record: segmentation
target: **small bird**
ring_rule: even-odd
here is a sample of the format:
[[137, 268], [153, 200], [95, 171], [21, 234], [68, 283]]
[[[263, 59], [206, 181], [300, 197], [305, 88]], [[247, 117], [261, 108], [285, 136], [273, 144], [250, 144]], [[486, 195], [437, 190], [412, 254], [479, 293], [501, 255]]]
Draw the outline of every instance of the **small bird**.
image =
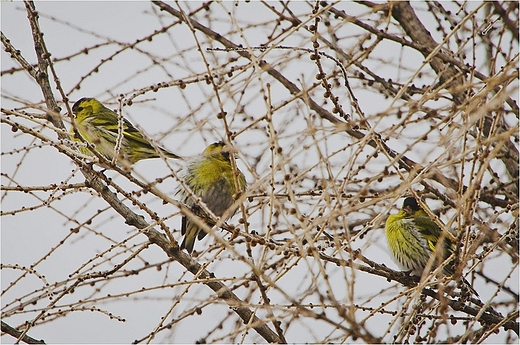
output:
[[[116, 142], [119, 134], [119, 124], [118, 115], [94, 98], [82, 98], [73, 105], [72, 110], [75, 115], [75, 121], [77, 129], [83, 138], [88, 142], [95, 145], [95, 149], [109, 160], [114, 159]], [[119, 156], [125, 160], [133, 164], [142, 159], [157, 158], [161, 157], [155, 148], [127, 119], [123, 118], [122, 129], [123, 133], [121, 143], [119, 149]], [[165, 157], [172, 158], [180, 158], [179, 156], [162, 148], [158, 147], [158, 149]], [[82, 154], [93, 155], [87, 148], [81, 148]]]
[[[414, 275], [421, 276], [431, 256], [435, 254], [437, 244], [442, 232], [441, 228], [437, 225], [419, 205], [416, 199], [412, 197], [407, 197], [404, 201], [401, 209], [397, 214], [391, 215], [387, 218], [385, 229], [390, 251], [395, 261], [402, 270], [410, 271]], [[441, 261], [449, 257], [455, 251], [455, 246], [447, 236], [444, 236], [443, 245], [438, 249], [444, 251]], [[454, 262], [450, 262], [445, 265], [443, 269], [445, 274], [452, 275], [454, 272]], [[478, 296], [478, 294], [471, 286], [468, 281], [462, 278], [463, 282], [471, 292]]]
[[[237, 169], [236, 182], [231, 162], [232, 156], [229, 151], [229, 147], [221, 141], [211, 144], [203, 151], [202, 155], [188, 164], [182, 177], [185, 184], [190, 188], [194, 195], [198, 196], [205, 205], [218, 217], [222, 216], [225, 212], [234, 202], [237, 194], [245, 192], [247, 186], [245, 178], [241, 171]], [[187, 216], [182, 216], [181, 233], [185, 236], [180, 249], [186, 248], [189, 253], [193, 251], [195, 239], [201, 240], [206, 236], [206, 232], [189, 220]], [[194, 201], [183, 187], [179, 186], [176, 194], [180, 194], [183, 202], [192, 209], [195, 213], [202, 212], [201, 208]]]

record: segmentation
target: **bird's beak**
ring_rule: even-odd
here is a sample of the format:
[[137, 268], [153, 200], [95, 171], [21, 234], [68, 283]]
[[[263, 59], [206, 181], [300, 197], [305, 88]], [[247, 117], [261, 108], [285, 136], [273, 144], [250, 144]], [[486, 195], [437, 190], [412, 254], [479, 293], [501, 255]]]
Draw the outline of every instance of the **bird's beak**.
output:
[[405, 206], [403, 210], [405, 214], [405, 215], [409, 216], [413, 214], [413, 209], [412, 211], [411, 207], [407, 206]]

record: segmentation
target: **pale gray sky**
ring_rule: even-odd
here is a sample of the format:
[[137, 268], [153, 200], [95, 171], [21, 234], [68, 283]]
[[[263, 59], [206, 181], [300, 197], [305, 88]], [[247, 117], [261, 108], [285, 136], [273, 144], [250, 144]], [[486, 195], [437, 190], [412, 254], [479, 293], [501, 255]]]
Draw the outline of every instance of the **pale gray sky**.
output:
[[[215, 115], [219, 110], [212, 87], [203, 81], [207, 71], [190, 30], [184, 25], [177, 25], [132, 49], [124, 47], [176, 21], [166, 13], [157, 15], [157, 8], [149, 2], [36, 2], [47, 48], [54, 58], [72, 57], [55, 64], [61, 85], [72, 101], [85, 97], [96, 97], [112, 109], [118, 109], [117, 97], [154, 85], [197, 76], [202, 80], [187, 85], [186, 89], [167, 87], [135, 98], [133, 106], [123, 108], [124, 115], [162, 146], [183, 156], [190, 157], [199, 154], [207, 144], [226, 137], [222, 123]], [[13, 308], [14, 300], [50, 284], [63, 281], [71, 274], [109, 269], [129, 256], [125, 248], [143, 243], [146, 238], [127, 225], [119, 215], [107, 208], [106, 202], [88, 193], [37, 192], [31, 193], [12, 192], [2, 196], [2, 210], [6, 212], [32, 206], [37, 209], [2, 217], [2, 264], [28, 267], [44, 257], [35, 270], [46, 278], [31, 276], [2, 295], [3, 312]], [[161, 266], [163, 270], [147, 269], [136, 275], [80, 288], [57, 303], [65, 310], [79, 299], [98, 297], [100, 301], [83, 305], [87, 309], [94, 306], [126, 320], [122, 323], [101, 312], [78, 311], [31, 329], [30, 336], [52, 343], [128, 343], [147, 336], [166, 314], [168, 320], [186, 317], [170, 330], [159, 332], [151, 343], [192, 343], [208, 336], [208, 340], [217, 341], [240, 325], [238, 318], [222, 301], [215, 301], [199, 315], [190, 315], [191, 308], [214, 298], [214, 294], [203, 284], [194, 285], [185, 293], [186, 285], [178, 283], [194, 278], [182, 266], [172, 263]], [[254, 68], [240, 69], [248, 64], [244, 58], [227, 63], [225, 69], [238, 68], [219, 91], [223, 107], [230, 115], [230, 130], [240, 133], [234, 143], [239, 148], [238, 163], [256, 194], [267, 190], [270, 156], [266, 121], [252, 124], [266, 114], [268, 106], [261, 93], [268, 81], [272, 85], [271, 102], [276, 107], [293, 98], [288, 91], [265, 74], [255, 73]], [[319, 179], [329, 179], [329, 170], [339, 181], [360, 165], [372, 151], [365, 148], [360, 153], [347, 133], [338, 133], [330, 123], [314, 118], [303, 102], [298, 100], [276, 111], [272, 123], [278, 132], [278, 140], [293, 167]], [[2, 185], [40, 186], [55, 183], [79, 183], [84, 179], [68, 158], [49, 146], [18, 152], [21, 148], [33, 145], [31, 138], [2, 125], [2, 154], [2, 176]], [[428, 129], [420, 120], [397, 133], [390, 129], [399, 120], [378, 114], [407, 111], [406, 102], [386, 97], [353, 77], [351, 81], [360, 105], [377, 132], [389, 134], [387, 145], [419, 163], [427, 164], [442, 156], [446, 146], [437, 145], [439, 132], [429, 133], [429, 143], [407, 150]], [[202, 13], [196, 17], [218, 32], [232, 32], [230, 39], [245, 46], [258, 46], [268, 41], [267, 37], [279, 29], [272, 26], [273, 13], [259, 2], [224, 2], [211, 5], [211, 24]], [[382, 278], [330, 265], [325, 266], [335, 298], [344, 303], [352, 293], [357, 303], [375, 307], [405, 289]], [[376, 222], [380, 229], [355, 240], [352, 245], [373, 261], [398, 269], [388, 256], [382, 226], [388, 212], [396, 212], [403, 199], [392, 198], [367, 209], [360, 209], [338, 220], [338, 224], [371, 219], [381, 213]], [[381, 76], [404, 84], [421, 66], [423, 59], [418, 53], [391, 43], [383, 43], [374, 50], [366, 65]], [[297, 266], [277, 282], [299, 302], [319, 304], [316, 295], [308, 292], [317, 289], [324, 295], [327, 288], [317, 263], [307, 258], [290, 262]], [[36, 62], [30, 28], [23, 2], [1, 2], [2, 32], [30, 63]], [[315, 82], [316, 68], [305, 53], [274, 49], [263, 58], [301, 87], [309, 87]], [[19, 108], [26, 101], [41, 105], [42, 95], [36, 83], [23, 73], [2, 75], [2, 108]], [[147, 160], [136, 164], [134, 174], [146, 182], [164, 176], [166, 181], [156, 186], [171, 197], [178, 183], [169, 174], [179, 172], [184, 163], [178, 161]], [[317, 342], [338, 337], [330, 324], [302, 318], [291, 322], [285, 337], [290, 343]], [[202, 263], [213, 261], [208, 269], [221, 279], [247, 276], [250, 268], [230, 253], [214, 250], [197, 259]], [[170, 218], [165, 223], [173, 230], [179, 230], [180, 218], [178, 209], [149, 194], [139, 199], [159, 215]], [[351, 55], [359, 54], [357, 43], [366, 32], [345, 22], [335, 33]], [[211, 68], [227, 62], [235, 53], [205, 51], [209, 47], [222, 47], [197, 32], [197, 36]], [[153, 265], [168, 260], [163, 252], [152, 246], [126, 267], [141, 270], [145, 261]], [[302, 29], [297, 35], [282, 34], [275, 44], [312, 49], [311, 35]], [[4, 320], [13, 326], [18, 326], [51, 303], [51, 299], [41, 299], [38, 304]], [[362, 19], [371, 18], [370, 9], [358, 4], [343, 1], [335, 6]], [[351, 180], [362, 179], [378, 173], [388, 162], [382, 154]], [[487, 274], [499, 281], [506, 279], [506, 270], [492, 267], [511, 267], [511, 263], [498, 258], [490, 261]], [[265, 207], [250, 216], [251, 228], [265, 234], [269, 210]], [[390, 327], [388, 314], [373, 316], [365, 326], [377, 335], [380, 328]], [[301, 21], [309, 20], [311, 4], [292, 1], [290, 8]], [[443, 33], [435, 30], [436, 23], [425, 13], [425, 3], [413, 3], [418, 13], [432, 24], [432, 34], [438, 43], [444, 39]], [[234, 292], [252, 305], [261, 302], [258, 291], [240, 287]], [[315, 218], [321, 205], [303, 197], [301, 211]], [[2, 269], [2, 291], [21, 273], [19, 269]], [[493, 296], [494, 288], [477, 279], [476, 288], [484, 299]], [[427, 72], [412, 79], [416, 87], [433, 83], [431, 73]], [[20, 66], [2, 50], [2, 71]], [[138, 188], [113, 172], [107, 172], [121, 187], [133, 190]], [[134, 292], [141, 288], [152, 288], [149, 292], [104, 300], [102, 296]], [[400, 179], [392, 178], [370, 185], [382, 189], [398, 185]], [[274, 289], [270, 295], [273, 303], [290, 304], [286, 297]], [[78, 227], [68, 217], [82, 223], [93, 217], [93, 223], [83, 226], [78, 234], [70, 234], [70, 228]], [[425, 102], [432, 108], [449, 108], [448, 101], [442, 99]], [[247, 343], [264, 341], [251, 329], [242, 341]], [[195, 246], [200, 251], [216, 242], [210, 235]], [[199, 7], [200, 2], [180, 2], [186, 13]], [[476, 47], [477, 66], [484, 66], [485, 52]], [[279, 227], [287, 227], [296, 217], [281, 215]], [[341, 104], [348, 113], [354, 112], [343, 90]], [[127, 246], [109, 252], [110, 246], [129, 238]], [[486, 13], [481, 9], [474, 18], [480, 26]], [[500, 343], [505, 337], [503, 332], [487, 340]], [[254, 251], [255, 260], [260, 261], [264, 254], [258, 246]], [[319, 154], [329, 155], [330, 167], [320, 161]], [[355, 278], [354, 290], [349, 291], [344, 282]], [[312, 190], [314, 181], [310, 179], [300, 185]], [[92, 72], [100, 62], [114, 54], [113, 58]], [[336, 66], [326, 59], [323, 64], [331, 71]], [[517, 268], [508, 282], [519, 281]], [[247, 254], [242, 243], [236, 247], [242, 256]], [[431, 209], [439, 208], [441, 203], [429, 200]], [[346, 185], [346, 192], [357, 191], [355, 185]], [[400, 302], [395, 301], [386, 308], [393, 311]], [[47, 129], [42, 132], [55, 140], [55, 134]], [[233, 23], [226, 11], [231, 11], [238, 22]], [[447, 222], [454, 215], [448, 211], [443, 220]], [[0, 340], [9, 343], [14, 339], [5, 335]], [[66, 242], [55, 251], [51, 250], [62, 240]], [[78, 54], [86, 47], [92, 47], [87, 54]], [[469, 2], [467, 12], [479, 4]], [[237, 225], [239, 216], [235, 216], [230, 222]], [[319, 130], [313, 135], [309, 129], [313, 126]], [[283, 172], [278, 172], [278, 181], [283, 181]], [[242, 33], [236, 31], [237, 23], [243, 28]], [[215, 329], [227, 315], [221, 329]], [[391, 335], [386, 335], [384, 342], [392, 341]], [[367, 313], [357, 313], [358, 318], [366, 317]], [[339, 319], [331, 310], [329, 317]], [[153, 288], [170, 284], [171, 288]], [[223, 280], [230, 287], [233, 280]], [[54, 89], [57, 101], [62, 99]], [[464, 332], [462, 324], [456, 332]], [[173, 234], [180, 241], [180, 232]]]

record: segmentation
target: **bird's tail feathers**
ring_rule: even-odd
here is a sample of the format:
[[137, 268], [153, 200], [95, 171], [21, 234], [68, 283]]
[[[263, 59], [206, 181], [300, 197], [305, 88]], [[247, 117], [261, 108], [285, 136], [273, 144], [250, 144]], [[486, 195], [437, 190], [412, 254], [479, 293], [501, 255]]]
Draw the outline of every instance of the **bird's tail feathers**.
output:
[[185, 248], [191, 254], [194, 248], [195, 239], [201, 240], [205, 237], [207, 233], [196, 225], [188, 220], [187, 217], [183, 217], [181, 227], [181, 234], [186, 236], [181, 244], [181, 250]]
[[468, 281], [464, 278], [462, 278], [462, 280], [466, 288], [471, 292], [477, 297], [480, 297], [476, 290], [470, 285], [469, 281]]
[[182, 242], [180, 247], [181, 249], [181, 250], [185, 248], [190, 254], [193, 252], [195, 240], [195, 236], [190, 237], [186, 235]]

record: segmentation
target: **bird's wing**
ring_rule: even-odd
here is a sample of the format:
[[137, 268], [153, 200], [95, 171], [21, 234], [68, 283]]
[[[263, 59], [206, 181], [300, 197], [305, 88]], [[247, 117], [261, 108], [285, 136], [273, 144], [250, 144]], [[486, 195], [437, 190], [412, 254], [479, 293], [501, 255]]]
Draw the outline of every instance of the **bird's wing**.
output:
[[431, 250], [434, 251], [438, 241], [438, 239], [441, 233], [441, 229], [431, 218], [427, 217], [421, 217], [423, 216], [414, 218], [414, 223], [416, 227], [423, 236], [428, 242], [428, 245]]
[[[154, 151], [153, 147], [143, 136], [141, 132], [137, 129], [135, 127], [130, 121], [123, 117], [123, 132], [124, 138], [128, 140], [131, 143], [135, 143], [134, 147], [146, 148]], [[117, 135], [119, 131], [118, 121], [108, 121], [108, 119], [104, 125], [106, 129]]]
[[[427, 217], [417, 217], [415, 220], [415, 224], [421, 233], [428, 242], [429, 248], [434, 252], [437, 246], [438, 240], [442, 233], [441, 229], [431, 218]], [[445, 235], [443, 244], [444, 256], [444, 260], [452, 254], [454, 250], [453, 245], [449, 237]]]

